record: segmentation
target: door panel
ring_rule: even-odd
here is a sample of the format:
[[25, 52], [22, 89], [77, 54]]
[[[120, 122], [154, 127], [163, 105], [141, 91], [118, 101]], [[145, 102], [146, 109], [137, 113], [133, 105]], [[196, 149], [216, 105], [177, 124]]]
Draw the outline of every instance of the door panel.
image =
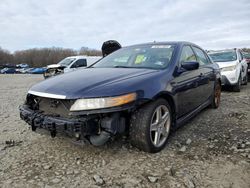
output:
[[200, 72], [199, 87], [199, 103], [201, 104], [205, 102], [212, 94], [214, 87], [214, 81], [215, 79], [212, 67], [208, 66], [203, 66], [199, 68]]
[[198, 95], [197, 95], [199, 88], [198, 89], [199, 75], [200, 74], [199, 70], [195, 70], [191, 71], [187, 71], [182, 73], [177, 77], [176, 76], [172, 83], [173, 89], [175, 91], [177, 100], [177, 109], [178, 113], [177, 118], [182, 116], [191, 111], [196, 107], [197, 107], [199, 100], [197, 99]]
[[195, 54], [191, 47], [188, 45], [184, 46], [183, 46], [179, 62], [179, 70], [182, 70], [180, 74], [173, 79], [172, 86], [175, 92], [177, 101], [177, 118], [191, 111], [196, 107], [197, 107], [199, 100], [197, 99], [198, 95], [198, 91], [199, 77], [200, 73], [199, 69], [194, 70], [190, 71], [184, 70], [181, 67], [182, 64], [185, 64], [185, 62], [197, 61]]
[[201, 49], [197, 47], [193, 46], [192, 47], [197, 57], [197, 59], [200, 65], [200, 70], [201, 74], [199, 82], [199, 93], [200, 99], [199, 103], [201, 104], [205, 102], [212, 94], [214, 87], [214, 80], [215, 80], [213, 71], [212, 67], [212, 63], [205, 52]]

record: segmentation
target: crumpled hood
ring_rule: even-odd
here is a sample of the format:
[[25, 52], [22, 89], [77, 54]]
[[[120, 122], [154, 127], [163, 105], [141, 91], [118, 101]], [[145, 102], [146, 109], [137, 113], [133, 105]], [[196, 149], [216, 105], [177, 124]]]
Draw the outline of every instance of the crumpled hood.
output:
[[[132, 83], [136, 83], [136, 80], [141, 80], [143, 75], [153, 74], [159, 71], [156, 70], [148, 69], [121, 68], [89, 68], [85, 69], [78, 70], [53, 77], [47, 79], [33, 86], [29, 91], [29, 93], [34, 94], [40, 96], [52, 98], [71, 99], [83, 98], [96, 97], [113, 96], [123, 94], [125, 94], [121, 92], [129, 92], [127, 86]], [[113, 88], [108, 90], [104, 88]], [[109, 87], [113, 85], [115, 87]]]
[[238, 65], [236, 64], [239, 62], [235, 61], [230, 61], [228, 62], [216, 62], [219, 66], [221, 68], [232, 66]]

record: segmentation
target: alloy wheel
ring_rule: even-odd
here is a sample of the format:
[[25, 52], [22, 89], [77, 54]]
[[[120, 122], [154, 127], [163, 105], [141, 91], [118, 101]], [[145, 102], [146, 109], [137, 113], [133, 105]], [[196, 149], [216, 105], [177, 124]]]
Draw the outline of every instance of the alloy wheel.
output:
[[150, 135], [151, 141], [155, 147], [161, 147], [165, 142], [168, 137], [170, 130], [171, 121], [170, 112], [167, 106], [163, 105], [161, 105], [157, 107], [154, 112], [151, 120], [150, 131]]

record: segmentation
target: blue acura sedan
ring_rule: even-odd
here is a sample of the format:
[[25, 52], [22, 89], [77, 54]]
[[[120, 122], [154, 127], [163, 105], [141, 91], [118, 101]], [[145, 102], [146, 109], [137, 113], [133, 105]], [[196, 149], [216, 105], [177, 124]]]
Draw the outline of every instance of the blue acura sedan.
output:
[[115, 136], [120, 134], [124, 134], [128, 136], [132, 145], [144, 151], [154, 153], [160, 151], [165, 147], [170, 131], [178, 127], [194, 116], [203, 109], [209, 106], [213, 108], [217, 108], [220, 102], [221, 88], [221, 77], [219, 68], [217, 64], [213, 63], [204, 50], [195, 44], [187, 42], [153, 42], [155, 43], [140, 44], [121, 48], [106, 56], [90, 67], [50, 78], [39, 83], [29, 89], [24, 106], [20, 106], [20, 117], [30, 125], [33, 131], [40, 129], [47, 129], [53, 138], [58, 133], [66, 133], [66, 135], [73, 137], [77, 140], [87, 140], [92, 144], [98, 146], [103, 144], [110, 140]]

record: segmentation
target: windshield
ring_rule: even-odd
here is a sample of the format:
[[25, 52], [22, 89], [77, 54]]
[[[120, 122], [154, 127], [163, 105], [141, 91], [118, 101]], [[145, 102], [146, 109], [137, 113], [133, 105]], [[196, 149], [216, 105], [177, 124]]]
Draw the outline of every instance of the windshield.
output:
[[74, 58], [66, 58], [62, 60], [57, 64], [59, 64], [64, 66], [68, 66], [76, 59]]
[[237, 60], [237, 56], [235, 51], [224, 51], [222, 52], [217, 52], [209, 53], [209, 55], [215, 63], [216, 62], [222, 62], [233, 61]]
[[243, 54], [244, 58], [249, 59], [250, 59], [250, 53], [245, 53]]
[[169, 64], [171, 60], [175, 46], [173, 45], [147, 45], [143, 46], [135, 46], [122, 48], [116, 51], [102, 59], [98, 62], [91, 67], [111, 68], [109, 67], [118, 68], [140, 68], [159, 69], [166, 68]]

